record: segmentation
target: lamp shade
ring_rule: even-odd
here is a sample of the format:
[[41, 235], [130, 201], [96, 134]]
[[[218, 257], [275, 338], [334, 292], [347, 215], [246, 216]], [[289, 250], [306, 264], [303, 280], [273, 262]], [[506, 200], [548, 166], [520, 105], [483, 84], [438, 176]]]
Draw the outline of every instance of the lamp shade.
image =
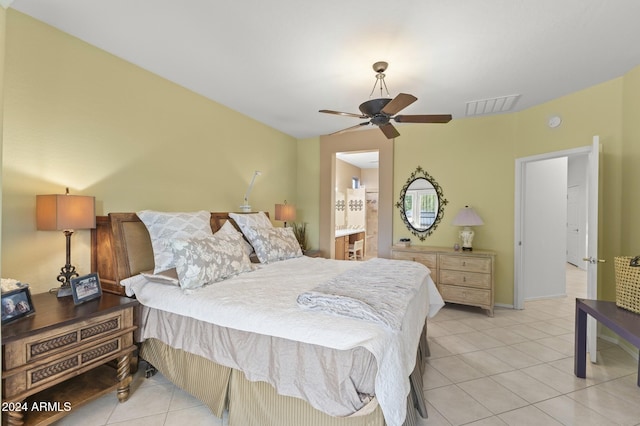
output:
[[472, 207], [466, 206], [461, 209], [452, 221], [452, 225], [459, 226], [476, 226], [484, 224], [482, 220], [475, 211]]
[[296, 211], [294, 205], [288, 204], [285, 201], [285, 204], [275, 204], [275, 220], [279, 221], [283, 221], [285, 222], [295, 220], [296, 216]]
[[52, 195], [36, 195], [36, 221], [38, 230], [66, 230], [89, 229], [95, 228], [95, 197], [63, 194], [56, 194]]

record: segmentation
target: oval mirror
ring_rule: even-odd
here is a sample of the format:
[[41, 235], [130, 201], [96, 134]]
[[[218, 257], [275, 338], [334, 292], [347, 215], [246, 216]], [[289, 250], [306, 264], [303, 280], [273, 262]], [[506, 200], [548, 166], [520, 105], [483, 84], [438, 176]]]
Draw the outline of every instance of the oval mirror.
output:
[[448, 202], [443, 195], [442, 189], [435, 180], [423, 169], [419, 166], [410, 176], [401, 191], [399, 200], [396, 204], [400, 211], [401, 217], [408, 229], [412, 234], [416, 236], [422, 241], [434, 231], [441, 220], [444, 212], [444, 207]]

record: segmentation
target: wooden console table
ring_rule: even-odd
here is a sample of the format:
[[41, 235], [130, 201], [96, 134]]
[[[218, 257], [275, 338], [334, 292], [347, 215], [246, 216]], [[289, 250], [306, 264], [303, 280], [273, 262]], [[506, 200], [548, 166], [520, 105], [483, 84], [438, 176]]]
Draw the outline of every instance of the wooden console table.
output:
[[[117, 396], [121, 403], [128, 399], [131, 379], [130, 364], [132, 352], [136, 350], [133, 340], [134, 322], [134, 307], [138, 304], [137, 300], [105, 293], [100, 298], [75, 306], [72, 297], [57, 298], [55, 294], [43, 293], [31, 296], [36, 314], [2, 326], [2, 380], [3, 424], [12, 426], [49, 424], [61, 418], [77, 407], [102, 395], [117, 389]], [[104, 364], [117, 359], [117, 369]]]
[[[615, 302], [596, 300], [583, 299], [577, 298], [575, 312], [575, 325], [574, 373], [577, 377], [586, 378], [586, 348], [587, 314], [588, 314], [634, 345], [636, 348], [640, 349], [640, 315], [630, 311], [617, 307]], [[637, 384], [640, 388], [640, 361], [639, 359]]]

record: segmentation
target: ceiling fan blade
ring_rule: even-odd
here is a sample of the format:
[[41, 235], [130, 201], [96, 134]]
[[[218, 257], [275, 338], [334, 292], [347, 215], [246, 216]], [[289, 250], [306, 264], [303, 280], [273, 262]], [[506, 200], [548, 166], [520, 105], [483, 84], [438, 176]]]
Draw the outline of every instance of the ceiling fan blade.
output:
[[391, 123], [386, 123], [388, 124], [380, 125], [379, 127], [380, 129], [385, 135], [388, 139], [392, 139], [396, 137], [400, 136], [400, 134], [397, 130]]
[[364, 119], [368, 118], [368, 117], [362, 114], [349, 113], [323, 109], [324, 110], [319, 110], [319, 112], [324, 113], [339, 115], [344, 116], [360, 118]]
[[366, 121], [368, 122], [364, 122], [360, 123], [357, 125], [346, 128], [332, 133], [329, 135], [334, 135], [339, 134], [353, 130], [363, 126], [371, 124], [370, 123], [370, 121]]
[[400, 93], [393, 99], [388, 103], [387, 103], [381, 111], [383, 113], [390, 116], [394, 115], [398, 112], [405, 108], [417, 100], [415, 96], [408, 94]]
[[452, 120], [452, 116], [449, 114], [443, 114], [441, 115], [399, 115], [393, 118], [396, 122], [403, 123], [446, 123]]

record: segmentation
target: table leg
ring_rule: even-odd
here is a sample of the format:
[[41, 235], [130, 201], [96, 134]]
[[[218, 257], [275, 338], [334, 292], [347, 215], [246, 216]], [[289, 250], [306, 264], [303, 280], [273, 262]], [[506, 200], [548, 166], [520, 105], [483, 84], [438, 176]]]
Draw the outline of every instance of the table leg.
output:
[[128, 400], [130, 393], [130, 384], [132, 380], [130, 371], [130, 367], [131, 353], [127, 353], [118, 359], [117, 370], [117, 379], [119, 382], [117, 389], [117, 397], [120, 402], [124, 402]]
[[21, 411], [10, 411], [6, 413], [7, 417], [6, 419], [7, 425], [8, 426], [23, 426], [24, 424], [24, 413]]
[[587, 323], [587, 313], [578, 307], [578, 303], [576, 303], [575, 320], [575, 330], [574, 353], [574, 373], [578, 378], [586, 378], [586, 345]]

